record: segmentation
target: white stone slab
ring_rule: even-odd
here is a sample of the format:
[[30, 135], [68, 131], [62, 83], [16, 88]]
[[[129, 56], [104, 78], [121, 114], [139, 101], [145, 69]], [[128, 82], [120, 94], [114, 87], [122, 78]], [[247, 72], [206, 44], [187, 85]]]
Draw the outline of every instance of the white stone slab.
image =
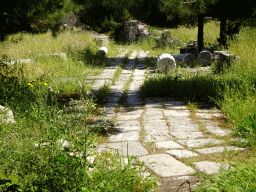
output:
[[146, 134], [146, 135], [144, 139], [145, 142], [150, 142], [163, 141], [167, 141], [172, 139], [173, 137], [167, 133], [170, 131], [167, 130], [165, 126], [159, 126], [158, 129], [148, 129], [144, 127]]
[[182, 144], [187, 146], [188, 147], [195, 147], [202, 146], [206, 144], [219, 144], [224, 142], [223, 140], [209, 139], [194, 139], [192, 140], [178, 140], [178, 142]]
[[184, 175], [191, 174], [195, 172], [192, 168], [178, 161], [169, 155], [165, 154], [154, 154], [156, 155], [152, 155], [144, 156], [139, 158], [139, 161], [144, 161], [146, 165], [147, 166], [153, 171], [157, 174], [163, 177], [166, 177]]
[[237, 150], [241, 151], [246, 149], [244, 148], [239, 148], [232, 146], [227, 146], [223, 147], [225, 146], [222, 146], [218, 147], [205, 148], [201, 149], [195, 149], [196, 151], [203, 154], [216, 153], [216, 152], [219, 153], [224, 152], [226, 150], [234, 150], [239, 151]]
[[224, 115], [220, 113], [196, 113], [196, 116], [200, 118], [206, 119], [210, 119], [214, 117], [221, 117]]
[[197, 169], [200, 169], [198, 170], [204, 172], [208, 174], [213, 174], [218, 173], [220, 168], [222, 167], [227, 169], [229, 165], [227, 164], [223, 164], [223, 165], [220, 163], [206, 161], [203, 161], [199, 162], [194, 162], [195, 165]]
[[185, 105], [182, 101], [166, 101], [168, 102], [164, 102], [165, 107], [168, 109], [187, 109]]
[[112, 142], [128, 141], [138, 141], [140, 137], [139, 131], [124, 131], [124, 129], [123, 129], [119, 132], [121, 133], [118, 133], [114, 134], [109, 137], [109, 141]]
[[120, 115], [119, 112], [116, 119], [119, 120], [135, 120], [139, 118], [141, 116], [139, 115]]
[[177, 149], [184, 148], [182, 146], [178, 144], [173, 141], [167, 141], [163, 142], [156, 142], [155, 145], [157, 148], [166, 149], [172, 149], [179, 148]]
[[[158, 126], [168, 126], [166, 125], [166, 121], [164, 120], [157, 120], [153, 121], [149, 120], [150, 121], [142, 121], [142, 124], [147, 127], [158, 128]], [[165, 127], [167, 128], [169, 127]]]
[[117, 121], [115, 124], [115, 129], [120, 130], [121, 133], [123, 129], [124, 132], [125, 130], [125, 132], [130, 130], [131, 131], [140, 131], [140, 125], [139, 121], [133, 120], [135, 121]]
[[205, 124], [207, 131], [208, 131], [217, 135], [222, 136], [226, 136], [232, 133], [232, 131], [230, 130], [226, 130], [222, 129], [216, 124], [211, 123], [207, 122]]
[[178, 158], [186, 158], [190, 157], [199, 156], [199, 155], [191, 151], [185, 150], [167, 150], [166, 153], [167, 153], [174, 156]]
[[[118, 152], [120, 155], [127, 156], [127, 151], [128, 153], [128, 155], [136, 156], [140, 156], [147, 155], [148, 153], [146, 149], [139, 143], [141, 142], [133, 141], [128, 141], [124, 142], [112, 143], [103, 144], [98, 146], [98, 152], [101, 152], [105, 150], [113, 150], [111, 151], [116, 152], [117, 149], [118, 151]], [[128, 152], [127, 149], [127, 142], [128, 144]]]
[[165, 116], [172, 117], [183, 117], [188, 116], [186, 117], [190, 116], [190, 114], [189, 110], [165, 110], [163, 111]]
[[178, 117], [172, 118], [174, 117], [170, 118], [171, 117], [167, 118], [167, 122], [169, 123], [170, 131], [171, 132], [183, 132], [187, 131], [190, 132], [194, 132], [198, 131], [198, 125], [194, 123], [193, 124], [189, 117]]
[[203, 137], [203, 136], [202, 132], [186, 132], [182, 131], [184, 132], [170, 132], [170, 134], [179, 139], [194, 139], [198, 138]]

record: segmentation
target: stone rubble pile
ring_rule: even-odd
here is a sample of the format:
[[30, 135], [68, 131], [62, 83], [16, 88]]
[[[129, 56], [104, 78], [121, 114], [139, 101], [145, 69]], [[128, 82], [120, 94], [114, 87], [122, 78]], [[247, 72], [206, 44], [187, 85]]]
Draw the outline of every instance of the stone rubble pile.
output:
[[125, 21], [124, 27], [124, 31], [125, 37], [127, 41], [136, 41], [142, 37], [146, 37], [150, 36], [150, 33], [148, 33], [148, 27], [144, 24], [143, 24], [139, 21], [135, 20], [131, 20], [129, 21]]

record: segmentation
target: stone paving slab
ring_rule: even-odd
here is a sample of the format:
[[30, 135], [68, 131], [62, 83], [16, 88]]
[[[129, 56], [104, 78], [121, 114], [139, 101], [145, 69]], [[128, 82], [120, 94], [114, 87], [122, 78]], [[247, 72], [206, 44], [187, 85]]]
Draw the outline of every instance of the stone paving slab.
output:
[[127, 142], [128, 144], [128, 155], [131, 156], [143, 156], [148, 154], [147, 150], [139, 143], [141, 142], [133, 141], [129, 141], [125, 142], [111, 143], [103, 144], [98, 146], [98, 152], [101, 152], [105, 150], [111, 151], [109, 150], [114, 149], [113, 152], [116, 152], [116, 148], [117, 149], [119, 154], [125, 156], [127, 156]]
[[192, 140], [178, 140], [178, 142], [182, 144], [187, 146], [188, 147], [195, 147], [202, 146], [206, 144], [219, 144], [224, 142], [223, 140], [209, 139], [194, 139]]
[[200, 169], [198, 170], [204, 172], [208, 174], [213, 174], [218, 173], [220, 168], [223, 167], [221, 168], [226, 168], [226, 169], [230, 166], [227, 164], [223, 164], [223, 165], [220, 163], [206, 161], [203, 161], [199, 162], [194, 162], [195, 165], [197, 169]]
[[184, 148], [182, 146], [178, 144], [173, 141], [166, 141], [164, 142], [156, 142], [155, 145], [157, 148], [166, 149], [182, 148]]
[[112, 142], [128, 141], [138, 141], [140, 137], [140, 135], [139, 131], [134, 131], [130, 130], [120, 129], [120, 133], [118, 133], [114, 134], [109, 137], [109, 141]]
[[166, 126], [166, 121], [164, 120], [157, 120], [151, 121], [153, 120], [150, 120], [146, 121], [142, 121], [142, 124], [145, 126], [156, 126], [157, 129], [157, 126]]
[[144, 131], [145, 129], [146, 135], [144, 141], [147, 142], [163, 141], [167, 141], [172, 139], [173, 137], [167, 133], [170, 132], [164, 127], [160, 126], [156, 129], [146, 129], [148, 128], [144, 126]]
[[174, 123], [171, 121], [167, 119], [168, 124], [169, 122], [170, 132], [174, 133], [172, 132], [194, 132], [198, 131], [198, 126], [197, 124], [193, 124], [185, 121], [184, 122], [180, 122], [180, 124], [176, 123]]
[[213, 118], [214, 117], [221, 117], [224, 115], [220, 113], [212, 113], [214, 114], [208, 113], [196, 113], [196, 115], [198, 118], [209, 119]]
[[165, 102], [164, 103], [165, 107], [168, 109], [187, 109], [185, 105], [182, 101], [167, 101]]
[[141, 116], [138, 114], [133, 115], [129, 115], [125, 114], [123, 115], [119, 113], [118, 114], [116, 119], [119, 120], [127, 121], [128, 120], [135, 120], [139, 118]]
[[213, 122], [205, 121], [203, 121], [207, 130], [208, 131], [217, 135], [222, 136], [226, 136], [232, 133], [232, 131], [230, 130], [225, 129], [221, 129], [218, 125], [219, 124], [214, 124]]
[[130, 130], [131, 131], [139, 131], [141, 130], [139, 121], [134, 121], [134, 120], [132, 121], [117, 121], [115, 124], [115, 129], [117, 129], [121, 131], [122, 133], [122, 130], [126, 131]]
[[188, 110], [164, 110], [164, 115], [170, 117], [170, 116], [173, 117], [184, 117], [188, 116], [186, 117], [190, 116], [190, 111]]
[[145, 162], [146, 167], [147, 166], [153, 171], [157, 174], [163, 177], [166, 177], [184, 175], [191, 174], [195, 172], [192, 168], [178, 161], [169, 155], [165, 154], [154, 154], [156, 155], [151, 155], [140, 157], [139, 156], [139, 161], [141, 161]]
[[130, 111], [126, 112], [121, 112], [120, 114], [126, 115], [124, 114], [131, 115], [141, 115], [142, 114], [144, 110], [137, 109], [137, 110]]
[[179, 139], [194, 139], [198, 138], [203, 137], [203, 136], [202, 132], [170, 132], [170, 134]]
[[237, 150], [241, 151], [246, 149], [244, 148], [240, 148], [232, 146], [227, 146], [223, 147], [225, 146], [222, 146], [218, 147], [205, 148], [201, 149], [194, 149], [198, 152], [204, 154], [217, 153], [215, 152], [219, 153], [224, 152], [226, 150], [232, 150], [239, 151]]
[[174, 156], [178, 158], [185, 158], [199, 156], [198, 154], [191, 151], [185, 150], [167, 150], [166, 153], [167, 153]]

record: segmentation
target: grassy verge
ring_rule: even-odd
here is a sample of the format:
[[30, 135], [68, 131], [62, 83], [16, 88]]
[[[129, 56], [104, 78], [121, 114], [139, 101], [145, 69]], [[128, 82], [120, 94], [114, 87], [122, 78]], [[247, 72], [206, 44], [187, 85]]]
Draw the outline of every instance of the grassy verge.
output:
[[[97, 106], [105, 97], [109, 89], [109, 84], [102, 88], [97, 96], [92, 98], [88, 97], [88, 92], [92, 91], [91, 82], [85, 77], [98, 75], [103, 71], [106, 64], [106, 58], [96, 53], [99, 47], [92, 40], [92, 34], [68, 33], [64, 32], [54, 40], [48, 33], [41, 35], [19, 34], [13, 36], [24, 36], [21, 40], [16, 43], [10, 40], [0, 44], [0, 52], [7, 55], [9, 59], [23, 59], [32, 58], [34, 62], [25, 64], [3, 65], [3, 59], [1, 60], [0, 79], [0, 104], [12, 110], [15, 118], [16, 124], [0, 124], [0, 191], [148, 191], [156, 185], [156, 181], [140, 175], [140, 169], [141, 165], [137, 165], [139, 169], [135, 168], [131, 162], [126, 165], [119, 161], [119, 156], [106, 154], [98, 155], [96, 146], [103, 141], [111, 131], [112, 125], [106, 120], [102, 120], [95, 123], [91, 123], [91, 117], [97, 114]], [[44, 54], [65, 52], [67, 59], [57, 58]], [[116, 54], [109, 52], [110, 57]], [[44, 56], [37, 57], [38, 53]], [[114, 46], [111, 41], [110, 46]]]

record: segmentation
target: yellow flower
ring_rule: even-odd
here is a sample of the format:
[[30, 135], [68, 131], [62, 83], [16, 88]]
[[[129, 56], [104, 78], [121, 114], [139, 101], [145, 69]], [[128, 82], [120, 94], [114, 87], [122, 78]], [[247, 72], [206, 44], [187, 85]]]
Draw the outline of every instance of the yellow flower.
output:
[[35, 85], [30, 85], [32, 87]]
[[44, 85], [49, 85], [46, 83], [44, 83]]
[[30, 83], [26, 84], [31, 86], [33, 84]]
[[39, 84], [42, 84], [40, 81]]
[[35, 82], [37, 80], [34, 79], [33, 81]]

